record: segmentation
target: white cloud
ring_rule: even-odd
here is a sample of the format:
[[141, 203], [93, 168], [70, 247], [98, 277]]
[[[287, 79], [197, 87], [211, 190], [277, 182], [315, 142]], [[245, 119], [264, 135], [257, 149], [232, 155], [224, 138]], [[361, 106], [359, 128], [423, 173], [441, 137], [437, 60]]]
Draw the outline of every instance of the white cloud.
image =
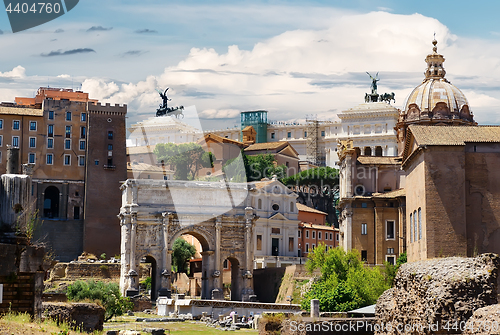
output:
[[203, 111], [198, 114], [200, 118], [211, 119], [219, 119], [234, 118], [239, 116], [241, 111], [240, 110], [232, 109], [225, 109], [217, 110], [213, 109], [209, 109]]
[[26, 77], [25, 68], [19, 65], [20, 66], [17, 66], [10, 71], [4, 72], [0, 72], [0, 77], [9, 78], [13, 78], [22, 79]]
[[70, 75], [66, 74], [60, 74], [62, 75], [58, 75], [57, 78], [66, 79], [70, 79], [71, 77]]

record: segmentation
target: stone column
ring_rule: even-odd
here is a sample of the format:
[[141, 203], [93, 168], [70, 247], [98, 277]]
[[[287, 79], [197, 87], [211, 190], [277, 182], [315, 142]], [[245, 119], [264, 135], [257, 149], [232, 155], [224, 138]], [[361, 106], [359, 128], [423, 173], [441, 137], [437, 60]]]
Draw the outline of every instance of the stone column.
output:
[[255, 297], [253, 289], [253, 247], [253, 227], [255, 216], [253, 213], [253, 207], [246, 207], [245, 210], [245, 270], [243, 274], [244, 280], [244, 287], [242, 291], [241, 298], [242, 301], [255, 301]]
[[137, 223], [137, 213], [131, 213], [131, 219], [130, 242], [130, 269], [128, 272], [129, 285], [125, 296], [133, 296], [138, 294], [138, 274], [136, 268], [136, 245]]
[[171, 294], [171, 283], [170, 279], [171, 273], [171, 260], [171, 254], [168, 249], [168, 228], [170, 221], [170, 217], [169, 213], [164, 212], [166, 213], [162, 213], [162, 228], [163, 238], [162, 259], [162, 263], [161, 267], [162, 269], [160, 277], [161, 278], [160, 287], [158, 292], [158, 296], [166, 296], [170, 298]]
[[215, 230], [216, 235], [215, 242], [216, 242], [214, 254], [215, 254], [214, 260], [215, 262], [214, 271], [212, 275], [214, 287], [211, 292], [211, 300], [224, 300], [223, 290], [222, 289], [221, 266], [220, 252], [221, 244], [221, 239], [222, 217], [220, 216], [216, 217]]
[[130, 214], [124, 213], [119, 214], [121, 229], [121, 254], [120, 261], [121, 265], [120, 284], [120, 290], [123, 296], [125, 296], [129, 285], [128, 280], [128, 272], [130, 269], [130, 256], [129, 252], [130, 244]]
[[207, 300], [211, 298], [211, 293], [213, 289], [212, 270], [209, 266], [212, 264], [211, 259], [213, 257], [214, 251], [210, 250], [201, 252], [202, 258], [202, 299], [207, 299]]
[[312, 299], [310, 303], [310, 317], [313, 318], [319, 318], [320, 314], [319, 316], [320, 311], [319, 300], [317, 299]]
[[375, 156], [376, 155], [375, 152], [375, 148], [377, 147], [373, 146], [370, 146], [371, 150], [371, 156]]

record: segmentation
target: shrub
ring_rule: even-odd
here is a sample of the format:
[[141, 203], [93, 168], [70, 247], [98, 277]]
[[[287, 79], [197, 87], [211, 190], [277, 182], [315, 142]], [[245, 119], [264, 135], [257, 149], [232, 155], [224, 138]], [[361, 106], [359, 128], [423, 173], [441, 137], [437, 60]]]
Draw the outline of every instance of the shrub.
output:
[[117, 284], [113, 283], [108, 284], [91, 280], [91, 282], [77, 281], [73, 284], [68, 286], [67, 291], [67, 296], [70, 301], [79, 301], [88, 300], [95, 301], [102, 305], [105, 309], [105, 321], [109, 321], [113, 317], [123, 315], [127, 310], [131, 310], [133, 307], [133, 303], [127, 298], [122, 297]]
[[301, 304], [302, 309], [310, 310], [310, 303], [311, 299], [318, 299], [320, 303], [320, 311], [334, 311], [343, 312], [362, 307], [375, 303], [379, 296], [390, 286], [385, 277], [378, 268], [369, 268], [364, 266], [359, 254], [356, 250], [346, 252], [341, 248], [326, 250], [324, 243], [320, 245], [309, 254], [306, 268], [311, 272], [319, 268], [321, 272], [321, 276], [318, 281], [311, 285], [311, 289], [305, 294]]

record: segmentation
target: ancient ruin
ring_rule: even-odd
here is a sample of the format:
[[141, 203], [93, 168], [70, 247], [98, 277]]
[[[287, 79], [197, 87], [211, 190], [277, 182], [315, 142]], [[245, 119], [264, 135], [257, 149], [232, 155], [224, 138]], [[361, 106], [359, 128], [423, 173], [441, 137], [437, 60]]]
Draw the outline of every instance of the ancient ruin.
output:
[[172, 247], [175, 240], [183, 234], [189, 234], [196, 237], [202, 245], [202, 299], [223, 299], [222, 267], [224, 259], [229, 259], [232, 268], [231, 279], [232, 300], [250, 301], [255, 298], [253, 288], [253, 248], [252, 244], [255, 222], [258, 218], [249, 204], [247, 184], [241, 183], [145, 180], [129, 180], [122, 185], [122, 205], [119, 216], [121, 224], [121, 268], [120, 289], [125, 296], [133, 296], [138, 294], [138, 266], [143, 258], [152, 265], [152, 288], [151, 297], [153, 301], [159, 296], [171, 297], [171, 269]]

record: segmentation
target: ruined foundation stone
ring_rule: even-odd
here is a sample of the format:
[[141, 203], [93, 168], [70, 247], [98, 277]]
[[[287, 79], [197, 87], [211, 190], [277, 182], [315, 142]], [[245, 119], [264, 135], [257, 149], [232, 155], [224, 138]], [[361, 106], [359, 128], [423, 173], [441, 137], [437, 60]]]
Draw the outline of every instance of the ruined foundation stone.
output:
[[478, 309], [474, 312], [472, 317], [469, 320], [466, 325], [466, 329], [463, 334], [466, 335], [500, 335], [500, 304], [496, 304]]
[[71, 325], [78, 327], [82, 326], [83, 330], [87, 332], [92, 332], [95, 330], [103, 330], [105, 309], [97, 304], [89, 303], [43, 303], [43, 314], [45, 318], [50, 318], [61, 321], [64, 321]]
[[[465, 323], [477, 309], [497, 303], [497, 279], [500, 260], [499, 256], [494, 254], [484, 254], [474, 258], [465, 258], [455, 257], [422, 261], [404, 264], [400, 269], [395, 279], [395, 286], [387, 291], [378, 299], [376, 309], [377, 322], [387, 324], [420, 327], [427, 327], [422, 330], [417, 328], [413, 331], [405, 332], [411, 334], [460, 334], [461, 330], [443, 329], [449, 321], [451, 325], [456, 321]], [[376, 334], [402, 334], [394, 327], [390, 330], [385, 330]]]

